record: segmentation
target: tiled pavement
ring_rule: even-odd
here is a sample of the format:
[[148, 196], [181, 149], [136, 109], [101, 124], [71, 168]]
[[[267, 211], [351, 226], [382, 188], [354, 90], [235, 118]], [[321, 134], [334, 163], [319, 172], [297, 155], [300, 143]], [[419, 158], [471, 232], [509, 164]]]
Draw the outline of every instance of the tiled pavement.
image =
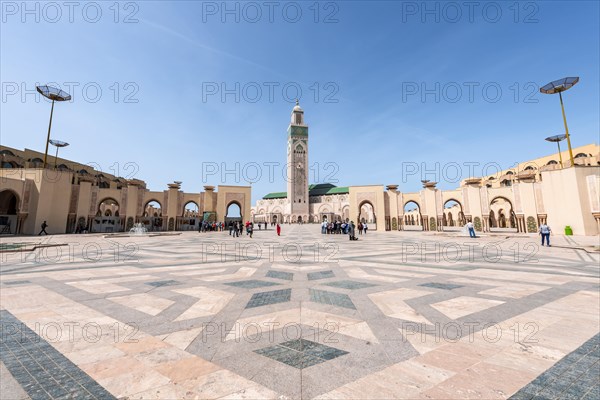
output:
[[311, 301], [319, 303], [326, 304], [352, 309], [356, 309], [356, 308], [349, 296], [345, 294], [337, 293], [321, 290], [313, 289], [309, 289]]
[[[2, 254], [0, 269], [0, 348], [1, 398], [110, 398], [353, 398], [598, 398], [598, 339], [600, 312], [598, 255], [559, 247], [530, 249], [537, 237], [483, 237], [473, 241], [463, 237], [410, 232], [373, 232], [354, 243], [342, 235], [320, 235], [318, 226], [284, 226], [281, 238], [270, 231], [257, 231], [253, 238], [191, 232], [175, 237], [104, 238], [98, 235], [53, 236], [45, 239], [53, 243], [71, 243], [71, 247], [50, 247], [29, 253]], [[263, 258], [244, 261], [244, 245], [263, 246]], [[280, 250], [286, 243], [302, 251], [294, 257]], [[92, 245], [103, 250], [92, 258], [80, 250]], [[462, 254], [448, 254], [448, 250], [463, 246]], [[214, 248], [225, 249], [224, 254], [215, 254]], [[490, 260], [489, 253], [502, 255]]]
[[291, 297], [291, 289], [283, 289], [279, 290], [257, 293], [253, 294], [251, 298], [246, 307], [247, 308], [261, 307], [262, 306], [279, 303], [289, 302]]
[[338, 281], [326, 283], [329, 286], [341, 288], [353, 290], [366, 288], [368, 287], [377, 286], [372, 284], [361, 282], [348, 280], [344, 280], [342, 281]]
[[317, 272], [309, 273], [307, 275], [308, 280], [315, 280], [331, 278], [335, 276], [333, 272], [334, 271], [328, 270], [330, 271], [321, 271]]
[[463, 287], [462, 285], [448, 284], [432, 282], [428, 283], [424, 283], [419, 286], [434, 288], [438, 289], [451, 290]]
[[[110, 399], [115, 398], [73, 363], [55, 349], [35, 332], [24, 325], [8, 311], [0, 309], [0, 359], [10, 373], [22, 387], [31, 399], [64, 399], [68, 398], [87, 399]], [[9, 399], [5, 395], [2, 399]]]
[[278, 283], [271, 282], [258, 280], [246, 280], [248, 281], [243, 281], [227, 283], [227, 285], [244, 288], [247, 289], [256, 289], [256, 288], [272, 286], [278, 285]]
[[254, 351], [262, 355], [284, 363], [293, 367], [300, 369], [305, 368], [348, 354], [348, 352], [337, 349], [321, 344], [304, 339], [297, 339]]
[[574, 351], [566, 356], [511, 397], [512, 400], [547, 399], [560, 399], [571, 400], [584, 399], [588, 400], [600, 398], [600, 334], [598, 334]]
[[288, 280], [290, 281], [293, 280], [293, 273], [280, 271], [269, 270], [266, 275], [266, 277], [279, 279]]

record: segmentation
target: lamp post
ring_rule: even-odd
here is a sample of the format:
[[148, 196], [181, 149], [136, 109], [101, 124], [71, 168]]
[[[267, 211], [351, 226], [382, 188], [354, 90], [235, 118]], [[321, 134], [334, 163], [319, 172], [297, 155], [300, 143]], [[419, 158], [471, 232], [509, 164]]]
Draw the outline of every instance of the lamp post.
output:
[[47, 86], [37, 86], [36, 88], [38, 92], [48, 99], [52, 100], [51, 112], [45, 149], [44, 162], [44, 168], [46, 168], [47, 163], [47, 159], [48, 149], [50, 141], [50, 136], [52, 120], [54, 104], [55, 101], [66, 101], [71, 100], [71, 96], [67, 93], [59, 89], [53, 87]]
[[567, 140], [571, 165], [574, 166], [574, 160], [566, 118], [562, 96], [562, 92], [569, 89], [579, 82], [579, 77], [567, 77], [551, 82], [540, 88], [541, 93], [549, 94], [553, 94], [558, 93], [559, 95], [565, 129], [565, 136]]
[[54, 166], [55, 170], [57, 166], [57, 159], [59, 148], [65, 147], [69, 145], [69, 143], [60, 141], [58, 140], [50, 139], [49, 142], [52, 145], [56, 147], [55, 162]]
[[558, 150], [560, 161], [560, 165], [562, 169], [563, 167], [563, 163], [561, 151], [560, 146], [560, 141], [561, 141], [567, 138], [567, 136], [563, 134], [558, 134], [560, 135], [556, 135], [548, 137], [545, 140], [549, 142], [556, 142], [558, 146]]

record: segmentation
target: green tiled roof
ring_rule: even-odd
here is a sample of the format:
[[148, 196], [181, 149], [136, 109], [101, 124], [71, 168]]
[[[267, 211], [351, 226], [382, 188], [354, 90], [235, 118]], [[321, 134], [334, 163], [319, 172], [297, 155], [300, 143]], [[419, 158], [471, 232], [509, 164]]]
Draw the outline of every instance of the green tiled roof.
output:
[[[328, 183], [323, 184], [315, 184], [309, 185], [309, 196], [317, 196], [339, 194], [345, 194], [349, 193], [349, 187], [336, 187], [335, 185]], [[272, 199], [287, 198], [287, 192], [274, 192], [268, 194], [263, 197], [263, 199]]]
[[287, 196], [287, 192], [272, 192], [274, 193], [270, 193], [264, 196], [263, 199], [271, 199], [286, 198]]
[[349, 193], [349, 187], [335, 187], [331, 189], [325, 194], [345, 194]]

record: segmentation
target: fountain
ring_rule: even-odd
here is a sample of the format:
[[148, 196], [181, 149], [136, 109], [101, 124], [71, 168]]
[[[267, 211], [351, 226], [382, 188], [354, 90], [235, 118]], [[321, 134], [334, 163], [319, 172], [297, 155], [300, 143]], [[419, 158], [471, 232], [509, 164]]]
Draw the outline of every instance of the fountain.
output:
[[147, 232], [147, 230], [143, 223], [137, 223], [129, 230], [130, 234], [137, 235], [145, 235]]

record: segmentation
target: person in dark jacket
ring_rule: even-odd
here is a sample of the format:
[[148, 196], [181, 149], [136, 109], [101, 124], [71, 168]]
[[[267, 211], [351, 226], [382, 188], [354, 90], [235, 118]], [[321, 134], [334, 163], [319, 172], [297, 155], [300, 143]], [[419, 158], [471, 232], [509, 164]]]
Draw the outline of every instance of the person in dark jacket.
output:
[[48, 232], [47, 234], [46, 229], [48, 226], [47, 221], [46, 223], [45, 219], [41, 225], [41, 230], [39, 234], [37, 235], [41, 235], [43, 233], [46, 235], [48, 235]]

